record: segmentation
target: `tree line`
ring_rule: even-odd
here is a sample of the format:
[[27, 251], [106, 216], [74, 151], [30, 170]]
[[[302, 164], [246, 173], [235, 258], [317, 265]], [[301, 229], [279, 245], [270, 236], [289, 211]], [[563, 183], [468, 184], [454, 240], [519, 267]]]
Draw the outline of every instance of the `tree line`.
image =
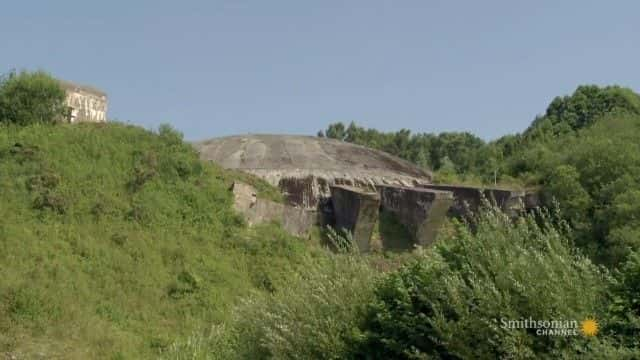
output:
[[551, 207], [558, 201], [563, 218], [569, 222], [575, 232], [575, 241], [595, 260], [612, 266], [624, 260], [629, 252], [640, 248], [640, 130], [640, 96], [630, 89], [617, 86], [598, 87], [593, 84], [577, 87], [573, 94], [554, 98], [543, 115], [536, 117], [529, 127], [521, 133], [507, 135], [495, 140], [487, 142], [468, 132], [414, 133], [405, 129], [394, 132], [385, 132], [364, 128], [352, 122], [348, 126], [340, 122], [331, 124], [317, 135], [366, 146], [387, 152], [434, 171], [436, 182], [471, 183], [489, 185], [504, 184], [538, 188], [544, 205]]

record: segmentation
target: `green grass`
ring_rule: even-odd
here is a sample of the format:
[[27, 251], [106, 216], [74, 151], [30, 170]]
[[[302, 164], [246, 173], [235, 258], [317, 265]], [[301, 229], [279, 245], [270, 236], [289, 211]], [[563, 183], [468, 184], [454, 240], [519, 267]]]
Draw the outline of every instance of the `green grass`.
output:
[[[156, 134], [137, 127], [113, 123], [106, 125], [64, 125], [0, 126], [0, 318], [0, 352], [27, 358], [42, 354], [48, 357], [79, 358], [153, 358], [165, 352], [174, 341], [226, 320], [233, 305], [241, 298], [256, 292], [272, 293], [284, 285], [310, 251], [306, 243], [285, 234], [277, 225], [265, 225], [248, 230], [231, 208], [230, 184], [239, 177], [212, 165], [200, 162], [196, 153], [176, 132], [165, 126]], [[259, 186], [260, 196], [274, 198], [275, 189]]]
[[[337, 252], [326, 252], [319, 256], [310, 253], [304, 260], [304, 265], [288, 278], [286, 287], [280, 287], [272, 292], [256, 292], [240, 301], [234, 308], [230, 321], [214, 325], [205, 331], [197, 333], [173, 343], [165, 357], [172, 359], [211, 359], [338, 359], [347, 358], [358, 331], [358, 325], [363, 316], [366, 304], [373, 295], [373, 286], [383, 272], [375, 270], [376, 265], [389, 261], [377, 255], [359, 254], [354, 246], [334, 246]], [[348, 238], [332, 231], [333, 241], [346, 245]]]

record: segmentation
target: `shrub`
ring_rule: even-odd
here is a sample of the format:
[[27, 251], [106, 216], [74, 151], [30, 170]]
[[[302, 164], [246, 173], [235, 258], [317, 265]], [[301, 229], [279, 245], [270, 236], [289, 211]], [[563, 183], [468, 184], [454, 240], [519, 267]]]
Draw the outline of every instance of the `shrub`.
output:
[[0, 123], [5, 122], [23, 125], [35, 123], [55, 123], [63, 120], [69, 115], [65, 101], [66, 94], [58, 81], [43, 71], [29, 72], [24, 71], [19, 73], [12, 72], [0, 79]]
[[235, 355], [241, 358], [262, 359], [266, 358], [287, 359], [342, 359], [349, 353], [352, 339], [357, 333], [358, 323], [362, 317], [364, 306], [371, 294], [375, 273], [360, 256], [349, 254], [336, 254], [308, 260], [306, 265], [289, 283], [287, 288], [265, 296], [255, 296], [244, 302], [237, 310], [235, 316], [236, 322], [232, 331], [234, 335], [233, 346]]
[[376, 286], [374, 299], [368, 308], [363, 327], [364, 335], [356, 353], [357, 357], [406, 359], [439, 358], [506, 358], [575, 357], [588, 351], [595, 351], [591, 340], [583, 337], [536, 336], [535, 329], [507, 329], [502, 321], [529, 319], [544, 320], [582, 320], [588, 317], [603, 319], [603, 302], [609, 277], [606, 271], [592, 264], [590, 260], [574, 251], [561, 231], [550, 225], [553, 221], [549, 215], [541, 214], [541, 226], [532, 215], [514, 223], [496, 208], [479, 215], [475, 234], [465, 224], [455, 223], [452, 231], [445, 232], [437, 245], [398, 271], [388, 276]]
[[612, 288], [614, 299], [609, 306], [611, 323], [607, 330], [614, 336], [617, 341], [619, 347], [632, 347], [636, 349], [640, 349], [640, 253], [636, 252], [632, 252], [628, 257], [628, 259], [618, 274], [618, 281]]
[[68, 200], [61, 194], [49, 190], [42, 192], [39, 196], [34, 199], [33, 205], [34, 209], [42, 210], [47, 209], [51, 210], [59, 214], [64, 214], [67, 210], [69, 206]]

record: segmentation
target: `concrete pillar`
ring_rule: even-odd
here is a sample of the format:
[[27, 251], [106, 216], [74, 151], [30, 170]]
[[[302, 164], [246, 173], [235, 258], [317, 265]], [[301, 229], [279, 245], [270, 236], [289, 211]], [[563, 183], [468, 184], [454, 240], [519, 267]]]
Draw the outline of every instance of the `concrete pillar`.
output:
[[344, 229], [351, 232], [354, 240], [361, 252], [366, 252], [370, 250], [370, 241], [373, 230], [378, 218], [380, 199], [377, 193], [373, 192], [368, 192], [362, 189], [343, 185], [335, 185], [331, 187], [332, 199], [336, 223], [336, 229]]
[[434, 190], [416, 187], [407, 187], [388, 185], [380, 185], [378, 189], [383, 210], [394, 213], [398, 219], [409, 231], [413, 237], [414, 243], [421, 246], [427, 246], [433, 243], [450, 207], [453, 203], [453, 195], [451, 192]]

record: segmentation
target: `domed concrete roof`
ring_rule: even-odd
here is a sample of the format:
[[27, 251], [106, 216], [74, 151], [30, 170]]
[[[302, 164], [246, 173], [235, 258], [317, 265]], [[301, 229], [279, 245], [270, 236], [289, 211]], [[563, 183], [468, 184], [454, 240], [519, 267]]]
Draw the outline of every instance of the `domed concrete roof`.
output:
[[350, 175], [349, 177], [387, 177], [413, 178], [428, 182], [431, 178], [431, 174], [407, 161], [383, 152], [345, 142], [332, 139], [308, 136], [280, 135], [245, 135], [217, 138], [197, 143], [196, 147], [204, 160], [211, 160], [226, 168], [263, 173], [270, 171], [293, 174], [298, 173], [325, 175], [330, 173], [336, 175]]
[[307, 208], [314, 208], [330, 197], [330, 185], [348, 185], [366, 188], [373, 188], [377, 185], [395, 185], [412, 186], [431, 183], [431, 174], [407, 161], [383, 152], [337, 140], [310, 136], [278, 135], [243, 135], [216, 138], [194, 144], [200, 155], [201, 159], [215, 162], [225, 168], [239, 170], [259, 176], [275, 186], [280, 188], [290, 204]]

